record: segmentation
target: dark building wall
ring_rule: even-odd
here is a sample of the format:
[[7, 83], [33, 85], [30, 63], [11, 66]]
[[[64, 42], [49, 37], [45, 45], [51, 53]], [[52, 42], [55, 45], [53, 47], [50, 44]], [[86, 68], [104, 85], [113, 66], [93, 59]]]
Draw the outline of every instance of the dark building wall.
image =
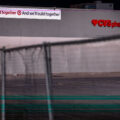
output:
[[91, 24], [91, 20], [94, 19], [106, 19], [104, 20], [111, 19], [109, 20], [120, 22], [119, 15], [120, 17], [120, 11], [99, 10], [86, 10], [68, 9], [61, 9], [62, 11], [62, 19], [60, 20], [40, 20], [22, 19], [10, 19], [0, 18], [0, 36], [13, 36], [32, 37], [92, 37], [110, 35], [115, 34], [119, 34], [120, 32], [120, 28], [116, 28], [100, 27], [95, 27]]
[[[12, 47], [19, 46], [28, 45], [28, 43], [32, 44], [36, 44], [40, 43], [43, 39], [49, 41], [58, 40], [58, 38], [61, 38], [61, 40], [65, 40], [65, 38], [69, 38], [68, 41], [72, 38], [80, 39], [81, 38], [89, 38], [108, 35], [119, 34], [120, 34], [120, 28], [102, 27], [97, 27], [99, 26], [94, 27], [91, 22], [92, 19], [102, 19], [115, 21], [120, 22], [119, 18], [120, 14], [120, 11], [88, 10], [63, 9], [62, 10], [62, 19], [58, 21], [59, 20], [41, 20], [19, 19], [5, 19], [1, 18], [0, 21], [0, 40], [1, 44], [3, 43], [8, 47], [12, 44]], [[66, 73], [87, 72], [119, 72], [120, 70], [120, 60], [119, 62], [120, 54], [119, 56], [120, 50], [120, 43], [119, 41], [117, 42], [113, 41], [109, 43], [93, 44], [81, 46], [65, 46], [54, 48], [52, 50], [53, 72], [56, 73], [62, 73], [60, 72]], [[25, 71], [22, 59], [17, 53], [15, 58], [14, 53], [12, 58], [10, 53], [7, 59], [8, 67], [8, 73], [10, 74], [14, 73], [16, 74], [21, 73], [21, 74], [25, 72]], [[16, 64], [13, 61], [13, 66], [15, 66], [15, 70], [11, 65], [11, 64], [14, 58], [16, 59]], [[36, 73], [39, 71], [43, 73], [44, 68], [42, 68], [41, 71], [37, 69]], [[23, 51], [23, 54], [25, 54], [25, 51]], [[21, 68], [20, 72], [19, 68]]]

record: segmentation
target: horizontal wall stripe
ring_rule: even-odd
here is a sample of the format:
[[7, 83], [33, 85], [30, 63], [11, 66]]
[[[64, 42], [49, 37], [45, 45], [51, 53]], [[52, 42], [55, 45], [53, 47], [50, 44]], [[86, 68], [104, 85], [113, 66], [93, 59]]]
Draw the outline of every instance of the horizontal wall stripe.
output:
[[[52, 96], [52, 99], [55, 100], [120, 100], [120, 96]], [[47, 100], [48, 99], [47, 96], [6, 96], [6, 98], [4, 99], [9, 100]], [[2, 99], [2, 95], [0, 98], [1, 99]]]
[[[120, 104], [53, 104], [53, 108], [56, 109], [100, 109], [98, 110], [103, 109], [120, 109]], [[25, 108], [28, 109], [26, 108], [33, 109], [46, 109], [47, 108], [47, 104], [36, 104], [30, 103], [32, 104], [25, 103], [27, 104], [23, 103], [25, 104], [6, 104], [6, 109], [17, 108], [21, 108], [19, 109], [24, 108]]]
[[[110, 114], [115, 113], [116, 113], [120, 112], [120, 110], [54, 110], [54, 112], [73, 112], [71, 113], [76, 112], [76, 113], [81, 112], [91, 112], [98, 113], [102, 112], [107, 113], [112, 113]], [[31, 113], [36, 112], [47, 112], [48, 114], [48, 110], [6, 110], [6, 112], [11, 112], [9, 113], [13, 112], [15, 113], [18, 112], [33, 112]]]

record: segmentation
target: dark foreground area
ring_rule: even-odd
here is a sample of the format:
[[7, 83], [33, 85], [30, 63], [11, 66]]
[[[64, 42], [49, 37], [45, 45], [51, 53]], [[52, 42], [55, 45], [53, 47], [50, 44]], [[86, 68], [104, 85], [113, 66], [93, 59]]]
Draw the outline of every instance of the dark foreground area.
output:
[[[63, 112], [59, 113], [54, 113], [54, 119], [57, 120], [120, 120], [120, 112], [107, 112], [109, 113], [103, 112], [79, 112], [80, 113], [74, 112]], [[31, 113], [33, 112], [27, 113], [29, 112], [24, 111], [24, 113], [7, 113], [6, 116], [6, 120], [22, 120], [20, 119], [25, 120], [48, 120], [48, 115], [45, 113]]]
[[[119, 77], [101, 78], [69, 78], [54, 77], [56, 78], [53, 78], [52, 87], [52, 92], [54, 115], [55, 120], [120, 120], [120, 79]], [[19, 79], [8, 79], [6, 82], [6, 120], [48, 120], [47, 101], [47, 96], [46, 92], [45, 81], [44, 79], [37, 78], [27, 79], [29, 80], [17, 78]]]

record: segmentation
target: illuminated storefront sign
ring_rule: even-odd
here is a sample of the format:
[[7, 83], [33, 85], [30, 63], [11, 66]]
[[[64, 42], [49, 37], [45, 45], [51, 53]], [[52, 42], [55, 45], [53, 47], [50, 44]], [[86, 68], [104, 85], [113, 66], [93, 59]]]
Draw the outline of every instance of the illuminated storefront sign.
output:
[[61, 10], [59, 9], [40, 9], [26, 8], [14, 8], [0, 7], [0, 18], [19, 18], [34, 19], [46, 19], [57, 20], [61, 20]]
[[95, 26], [104, 27], [109, 27], [113, 28], [116, 27], [120, 27], [120, 22], [118, 22], [110, 20], [105, 20], [101, 19], [101, 20], [94, 19], [90, 22], [94, 25], [93, 26], [97, 27]]

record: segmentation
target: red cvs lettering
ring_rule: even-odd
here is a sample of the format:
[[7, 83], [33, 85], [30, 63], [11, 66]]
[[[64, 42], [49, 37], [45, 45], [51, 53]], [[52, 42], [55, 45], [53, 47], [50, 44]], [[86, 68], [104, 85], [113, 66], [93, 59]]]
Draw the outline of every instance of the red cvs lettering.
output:
[[92, 23], [95, 27], [98, 23], [98, 20], [94, 19], [93, 18]]
[[[101, 20], [103, 19], [99, 20], [94, 19], [91, 21], [93, 25], [94, 26], [98, 25], [100, 27], [111, 27], [112, 25], [112, 24], [111, 20]], [[114, 26], [114, 25], [113, 24], [113, 26]]]

